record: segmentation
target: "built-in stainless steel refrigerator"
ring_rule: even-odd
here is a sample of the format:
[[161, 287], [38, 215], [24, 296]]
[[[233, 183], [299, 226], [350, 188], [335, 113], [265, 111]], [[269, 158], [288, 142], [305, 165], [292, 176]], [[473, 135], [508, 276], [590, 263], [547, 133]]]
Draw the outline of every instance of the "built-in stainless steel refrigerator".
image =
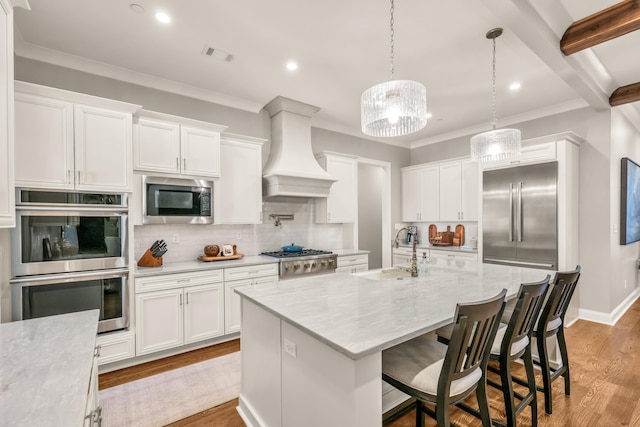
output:
[[487, 171], [483, 172], [483, 220], [482, 228], [483, 250], [483, 262], [556, 270], [558, 264], [557, 233], [557, 162], [549, 162]]

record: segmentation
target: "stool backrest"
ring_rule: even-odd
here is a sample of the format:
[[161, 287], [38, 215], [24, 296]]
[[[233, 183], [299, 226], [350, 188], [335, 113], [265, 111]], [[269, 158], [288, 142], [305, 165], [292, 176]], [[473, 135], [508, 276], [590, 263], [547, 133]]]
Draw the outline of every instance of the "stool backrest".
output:
[[491, 347], [497, 331], [505, 304], [506, 289], [503, 289], [498, 295], [490, 299], [474, 303], [457, 304], [455, 320], [438, 384], [438, 395], [449, 396], [451, 382], [464, 377], [474, 372], [477, 368], [486, 369]]
[[549, 323], [557, 319], [561, 319], [560, 326], [564, 323], [564, 317], [579, 279], [581, 268], [578, 264], [575, 270], [566, 272], [557, 272], [554, 278], [551, 293], [542, 311], [537, 329], [541, 331], [546, 331]]
[[521, 284], [516, 304], [514, 310], [507, 327], [501, 346], [501, 354], [511, 355], [511, 345], [527, 336], [531, 338], [535, 325], [540, 313], [546, 292], [549, 286], [550, 275], [547, 275], [545, 279], [538, 282]]

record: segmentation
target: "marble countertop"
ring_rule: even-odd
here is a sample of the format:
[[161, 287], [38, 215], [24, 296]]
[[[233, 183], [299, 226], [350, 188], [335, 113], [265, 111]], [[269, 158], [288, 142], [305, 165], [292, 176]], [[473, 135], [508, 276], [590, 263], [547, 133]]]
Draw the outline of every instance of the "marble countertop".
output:
[[381, 270], [373, 270], [353, 275], [346, 273], [292, 279], [271, 284], [237, 288], [235, 292], [299, 328], [353, 359], [377, 352], [436, 329], [452, 322], [457, 303], [477, 301], [492, 297], [506, 287], [508, 299], [517, 295], [520, 284], [542, 280], [548, 273], [553, 277], [553, 271], [479, 263], [471, 261], [461, 261], [448, 265], [432, 265], [425, 277], [377, 280], [369, 278], [378, 275]]
[[239, 267], [263, 264], [276, 263], [280, 262], [276, 259], [258, 255], [256, 256], [246, 256], [242, 258], [233, 260], [206, 262], [197, 260], [168, 263], [158, 267], [142, 267], [136, 266], [135, 273], [136, 277], [150, 276], [177, 273], [200, 271], [212, 269], [218, 269], [234, 267]]
[[[477, 248], [473, 248], [469, 246], [434, 246], [430, 244], [417, 244], [416, 247], [418, 252], [422, 250], [431, 250], [446, 251], [455, 252], [474, 253], [478, 252]], [[399, 246], [400, 248], [411, 249], [413, 245], [405, 244], [400, 244]]]
[[94, 352], [99, 314], [98, 310], [87, 311], [0, 324], [0, 424], [13, 427], [24, 426], [83, 426]]
[[[182, 273], [207, 270], [212, 269], [218, 269], [274, 263], [279, 263], [280, 260], [259, 255], [254, 256], [246, 256], [241, 259], [220, 261], [206, 262], [197, 260], [168, 263], [158, 267], [144, 267], [136, 266], [135, 271], [136, 277], [140, 277], [169, 274]], [[339, 256], [344, 256], [362, 254], [368, 254], [370, 251], [351, 249], [336, 249], [331, 251]]]

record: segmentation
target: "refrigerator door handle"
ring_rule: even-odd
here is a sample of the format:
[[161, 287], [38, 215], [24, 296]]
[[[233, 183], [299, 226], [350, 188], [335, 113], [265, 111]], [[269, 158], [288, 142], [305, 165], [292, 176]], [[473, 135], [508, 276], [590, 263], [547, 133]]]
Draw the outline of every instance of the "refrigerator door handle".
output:
[[508, 185], [510, 186], [509, 193], [509, 242], [513, 242], [514, 227], [514, 223], [513, 190], [513, 182]]
[[523, 184], [520, 181], [518, 184], [518, 189], [517, 196], [518, 194], [517, 219], [517, 224], [518, 242], [523, 242], [523, 217], [522, 188]]

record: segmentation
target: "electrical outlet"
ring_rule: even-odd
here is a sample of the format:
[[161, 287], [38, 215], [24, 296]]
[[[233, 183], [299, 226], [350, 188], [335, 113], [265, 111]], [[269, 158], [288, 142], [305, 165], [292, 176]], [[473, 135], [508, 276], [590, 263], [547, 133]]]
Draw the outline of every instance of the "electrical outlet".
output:
[[236, 235], [236, 240], [242, 240], [242, 232], [237, 232]]
[[618, 233], [618, 224], [614, 223], [613, 226], [613, 233], [614, 235]]
[[285, 352], [294, 358], [297, 358], [297, 345], [293, 342], [286, 338], [284, 340], [284, 348]]
[[179, 243], [179, 234], [177, 233], [173, 233], [172, 236], [172, 243], [177, 244]]

